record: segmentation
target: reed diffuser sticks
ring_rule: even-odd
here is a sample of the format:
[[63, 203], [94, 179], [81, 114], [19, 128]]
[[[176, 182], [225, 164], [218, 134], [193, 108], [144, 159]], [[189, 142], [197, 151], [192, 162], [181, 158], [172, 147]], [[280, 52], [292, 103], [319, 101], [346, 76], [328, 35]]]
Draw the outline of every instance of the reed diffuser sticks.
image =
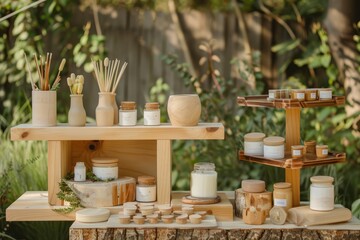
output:
[[113, 60], [109, 60], [109, 58], [105, 58], [104, 61], [100, 60], [98, 61], [92, 60], [92, 62], [94, 69], [95, 76], [99, 87], [100, 92], [108, 92], [115, 93], [116, 90], [122, 76], [127, 66], [127, 62], [124, 62], [120, 69], [120, 60], [117, 59]]
[[60, 64], [58, 69], [58, 73], [52, 84], [50, 84], [50, 70], [52, 59], [52, 53], [47, 53], [46, 55], [46, 59], [45, 57], [43, 58], [40, 54], [39, 59], [37, 55], [38, 54], [34, 54], [34, 60], [36, 67], [39, 79], [38, 83], [37, 85], [32, 76], [31, 67], [26, 55], [24, 51], [24, 53], [25, 61], [27, 70], [30, 78], [32, 89], [33, 90], [49, 91], [50, 90], [52, 91], [57, 89], [59, 85], [59, 83], [61, 79], [60, 75], [64, 68], [66, 62], [66, 58], [63, 58]]

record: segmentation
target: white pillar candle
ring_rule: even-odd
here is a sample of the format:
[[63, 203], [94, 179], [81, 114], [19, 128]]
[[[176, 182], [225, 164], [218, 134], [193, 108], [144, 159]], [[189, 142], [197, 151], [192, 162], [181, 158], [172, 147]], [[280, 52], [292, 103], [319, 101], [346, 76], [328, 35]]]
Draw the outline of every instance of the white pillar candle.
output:
[[196, 163], [194, 166], [194, 171], [192, 171], [191, 176], [191, 195], [192, 197], [203, 198], [216, 198], [217, 196], [217, 173], [215, 170], [215, 165], [212, 163], [207, 163], [201, 162], [203, 163]]

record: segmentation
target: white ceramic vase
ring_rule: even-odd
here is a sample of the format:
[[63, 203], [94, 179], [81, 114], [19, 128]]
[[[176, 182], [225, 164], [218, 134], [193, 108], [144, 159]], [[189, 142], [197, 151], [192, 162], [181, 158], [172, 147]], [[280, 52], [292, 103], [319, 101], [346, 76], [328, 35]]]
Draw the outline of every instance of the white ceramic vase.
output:
[[56, 126], [57, 116], [57, 98], [56, 91], [43, 91], [35, 90], [33, 91], [32, 92], [32, 125], [40, 127]]
[[201, 104], [199, 96], [195, 94], [182, 94], [178, 95], [170, 95], [168, 101], [167, 110], [170, 121], [173, 126], [196, 126], [199, 121], [201, 113]]
[[86, 113], [83, 104], [83, 95], [72, 94], [74, 95], [70, 95], [71, 100], [70, 107], [68, 114], [68, 121], [70, 126], [85, 126], [86, 122]]
[[96, 109], [96, 120], [97, 126], [113, 126], [114, 124], [114, 113], [113, 100], [114, 96], [112, 93], [108, 92], [99, 92], [99, 101], [98, 105]]

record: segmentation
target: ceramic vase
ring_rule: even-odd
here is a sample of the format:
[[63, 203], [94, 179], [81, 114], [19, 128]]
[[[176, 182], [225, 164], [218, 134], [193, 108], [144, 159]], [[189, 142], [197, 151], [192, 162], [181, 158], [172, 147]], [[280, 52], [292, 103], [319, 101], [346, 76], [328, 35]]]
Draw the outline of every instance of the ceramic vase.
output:
[[98, 105], [96, 109], [96, 120], [97, 126], [113, 126], [114, 124], [114, 114], [113, 99], [114, 97], [112, 93], [108, 92], [99, 92], [99, 101]]
[[57, 98], [56, 91], [43, 91], [35, 90], [33, 91], [32, 92], [32, 125], [42, 127], [56, 126], [57, 114], [57, 108], [56, 104]]
[[112, 100], [112, 104], [114, 111], [114, 125], [118, 125], [119, 121], [119, 110], [118, 106], [116, 102], [116, 95], [114, 92]]
[[68, 114], [68, 122], [70, 126], [85, 126], [86, 122], [86, 113], [83, 104], [83, 95], [78, 95], [72, 94], [74, 95], [70, 95], [71, 100], [70, 104], [70, 108]]
[[170, 121], [173, 126], [195, 126], [198, 124], [201, 113], [201, 103], [198, 95], [194, 94], [182, 94], [178, 95], [170, 95], [168, 101], [167, 110]]

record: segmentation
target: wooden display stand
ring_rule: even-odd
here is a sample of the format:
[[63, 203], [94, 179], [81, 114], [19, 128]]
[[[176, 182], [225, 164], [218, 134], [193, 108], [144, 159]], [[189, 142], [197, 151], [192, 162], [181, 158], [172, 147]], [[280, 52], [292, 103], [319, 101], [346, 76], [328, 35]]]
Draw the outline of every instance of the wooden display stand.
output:
[[[285, 150], [288, 154], [291, 150], [291, 146], [300, 144], [300, 109], [303, 108], [333, 106], [343, 105], [345, 102], [345, 97], [341, 96], [335, 96], [329, 100], [305, 101], [301, 101], [290, 99], [283, 99], [267, 100], [267, 95], [262, 95], [258, 96], [238, 97], [237, 101], [240, 106], [278, 108], [285, 109], [286, 115], [286, 134], [285, 139], [286, 143]], [[241, 151], [239, 153], [239, 159], [241, 160], [263, 164], [272, 166], [285, 168], [286, 177], [285, 181], [292, 184], [293, 194], [293, 206], [299, 206], [300, 202], [300, 168], [308, 166], [315, 166], [339, 162], [343, 162], [347, 159], [345, 153], [330, 153], [328, 158], [321, 159], [317, 159], [313, 157], [307, 157], [303, 160], [297, 160], [293, 159], [287, 154], [285, 158], [280, 160], [268, 159], [263, 157], [246, 155]]]
[[[124, 127], [120, 126], [104, 127], [98, 127], [94, 125], [88, 125], [84, 127], [71, 127], [66, 124], [59, 124], [54, 127], [35, 127], [30, 124], [22, 124], [11, 129], [11, 140], [44, 140], [48, 141], [48, 203], [53, 206], [59, 206], [63, 205], [62, 201], [55, 196], [59, 191], [58, 182], [69, 172], [73, 171], [76, 162], [81, 161], [85, 162], [88, 169], [91, 169], [91, 158], [98, 156], [106, 156], [119, 158], [119, 176], [127, 176], [136, 177], [140, 175], [152, 175], [157, 177], [157, 203], [162, 204], [171, 203], [171, 141], [176, 139], [181, 140], [201, 140], [205, 139], [210, 140], [224, 139], [224, 126], [220, 123], [200, 123], [199, 125], [191, 127], [176, 127], [169, 124], [162, 124], [159, 126], [142, 126]], [[27, 192], [10, 206], [7, 211], [11, 212], [11, 206], [23, 206], [25, 199], [27, 207], [23, 207], [21, 211], [13, 211], [12, 214], [6, 216], [7, 220], [28, 221], [30, 220], [26, 213], [26, 209], [34, 213], [37, 209], [34, 205], [38, 204], [38, 199], [34, 202], [27, 200], [31, 196], [31, 192]], [[48, 206], [37, 206], [41, 209], [52, 209]], [[32, 220], [39, 220], [35, 216]]]

